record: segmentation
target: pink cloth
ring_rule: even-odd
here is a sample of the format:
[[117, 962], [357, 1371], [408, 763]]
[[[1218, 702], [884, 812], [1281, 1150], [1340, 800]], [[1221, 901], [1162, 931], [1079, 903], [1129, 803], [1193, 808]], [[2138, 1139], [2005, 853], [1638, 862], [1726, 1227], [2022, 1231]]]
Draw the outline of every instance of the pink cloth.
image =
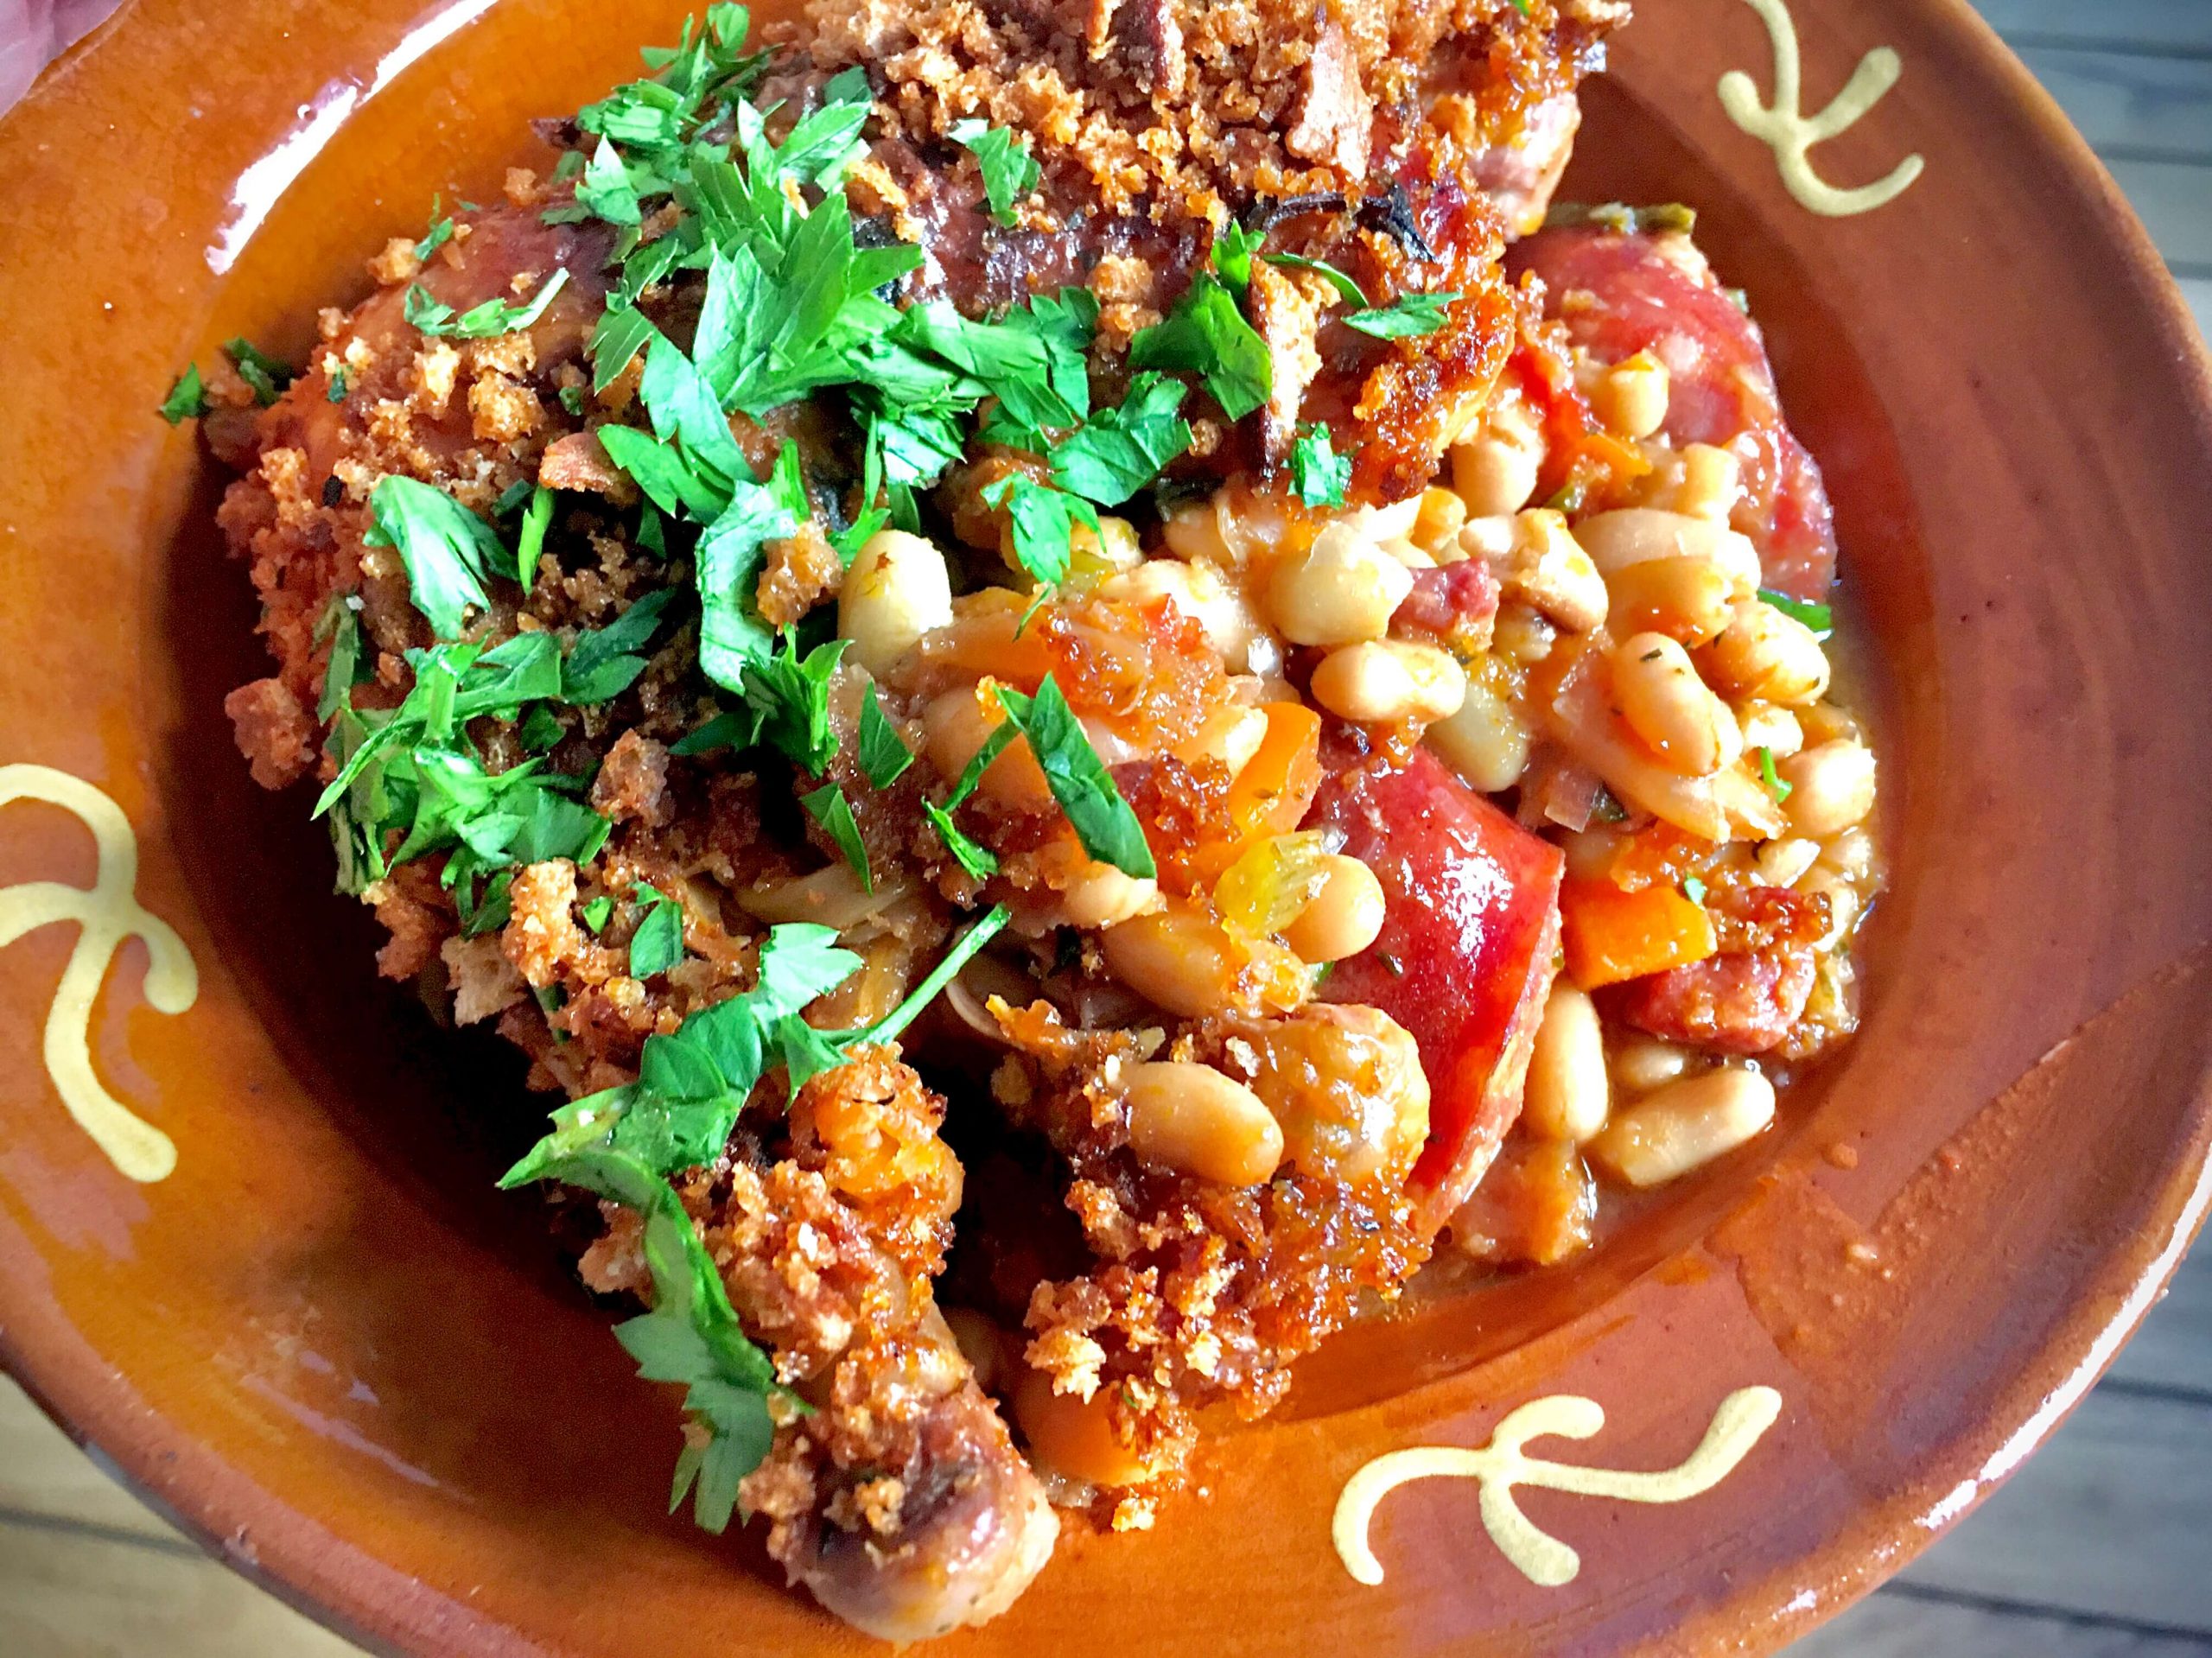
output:
[[41, 69], [118, 8], [121, 0], [0, 0], [0, 113], [12, 107], [30, 88]]

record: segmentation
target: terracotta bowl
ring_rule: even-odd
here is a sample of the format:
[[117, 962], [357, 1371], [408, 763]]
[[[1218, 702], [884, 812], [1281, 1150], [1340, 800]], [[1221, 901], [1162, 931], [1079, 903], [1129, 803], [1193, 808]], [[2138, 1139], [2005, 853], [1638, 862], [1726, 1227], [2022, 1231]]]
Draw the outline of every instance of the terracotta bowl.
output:
[[[1864, 1034], [1769, 1134], [1691, 1184], [1575, 1269], [1447, 1298], [1342, 1339], [1307, 1372], [1287, 1417], [1218, 1444], [1205, 1485], [1143, 1535], [1067, 1535], [1050, 1571], [1009, 1616], [947, 1651], [1293, 1651], [1362, 1642], [1406, 1654], [1764, 1648], [1849, 1602], [1974, 1506], [2078, 1401], [2152, 1301], [2204, 1213], [2212, 1119], [2212, 406], [2201, 348], [2146, 239], [2077, 137], [1958, 0], [1798, 0], [1808, 114], [1877, 47], [1900, 55], [1898, 86], [1812, 161], [1833, 184], [1863, 185], [1916, 153], [1926, 171], [1891, 203], [1851, 218], [1808, 213], [1715, 95], [1726, 70], [1772, 86], [1769, 30], [1745, 0], [1667, 0], [1618, 38], [1611, 77], [1592, 86], [1571, 197], [1692, 202], [1709, 251], [1767, 325], [1792, 416], [1827, 470], [1842, 525], [1848, 613], [1882, 723], [1898, 884], [1873, 928]], [[248, 586], [213, 533], [213, 469], [151, 414], [179, 365], [234, 334], [299, 352], [318, 302], [361, 292], [360, 262], [443, 190], [480, 196], [529, 150], [527, 118], [573, 109], [673, 32], [683, 0], [466, 0], [425, 19], [410, 0], [301, 10], [289, 0], [137, 0], [0, 124], [10, 220], [0, 310], [10, 368], [0, 482], [9, 600], [0, 617], [0, 756], [96, 785], [136, 830], [137, 897], [197, 966], [126, 943], [88, 1016], [92, 1070], [175, 1149], [168, 1178], [128, 1179], [64, 1109], [73, 1039], [103, 968], [99, 938], [64, 977], [88, 898], [47, 885], [1, 892], [0, 1357], [64, 1423], [238, 1567], [357, 1636], [413, 1651], [588, 1655], [855, 1649], [856, 1638], [774, 1585], [753, 1540], [715, 1540], [664, 1515], [675, 1402], [639, 1381], [535, 1224], [535, 1199], [492, 1191], [529, 1106], [505, 1050], [446, 1032], [372, 975], [366, 917], [329, 893], [328, 852], [301, 797], [255, 789], [231, 744], [221, 696], [261, 670]], [[1669, 1507], [1523, 1486], [1528, 1520], [1580, 1553], [1579, 1575], [1541, 1587], [1486, 1536], [1471, 1483], [1432, 1479], [1391, 1496], [1373, 1528], [1382, 1585], [1355, 1583], [1331, 1546], [1338, 1492], [1370, 1458], [1419, 1444], [1480, 1445], [1509, 1407], [1562, 1394], [1597, 1401], [1604, 1429], [1532, 1453], [1618, 1471], [1681, 1463], [1728, 1394], [1770, 1387], [1780, 1415], [1713, 1490]], [[0, 812], [0, 883], [91, 883], [94, 848], [77, 814], [31, 802]], [[127, 835], [109, 848], [110, 897], [128, 894]], [[54, 776], [0, 771], [0, 796]]]

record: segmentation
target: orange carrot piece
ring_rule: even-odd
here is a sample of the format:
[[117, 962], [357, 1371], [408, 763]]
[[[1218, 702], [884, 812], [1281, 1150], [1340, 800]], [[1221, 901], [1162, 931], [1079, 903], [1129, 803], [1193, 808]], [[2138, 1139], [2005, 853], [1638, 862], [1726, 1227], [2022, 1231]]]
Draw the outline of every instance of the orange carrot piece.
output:
[[1714, 953], [1718, 943], [1711, 920], [1705, 909], [1671, 886], [1650, 886], [1626, 893], [1608, 880], [1570, 880], [1563, 885], [1560, 895], [1564, 946], [1568, 970], [1578, 985], [1591, 989], [1704, 960]]

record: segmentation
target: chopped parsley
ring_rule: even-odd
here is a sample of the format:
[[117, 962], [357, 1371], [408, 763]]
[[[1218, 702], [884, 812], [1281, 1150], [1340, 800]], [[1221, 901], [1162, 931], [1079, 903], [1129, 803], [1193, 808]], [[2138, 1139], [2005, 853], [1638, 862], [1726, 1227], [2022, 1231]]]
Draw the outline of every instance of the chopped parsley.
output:
[[1760, 588], [1757, 596], [1763, 601], [1811, 630], [1818, 639], [1826, 640], [1834, 632], [1833, 611], [1829, 605], [1801, 600], [1771, 588]]
[[1266, 403], [1271, 390], [1271, 366], [1266, 344], [1243, 315], [1230, 287], [1212, 271], [1200, 271], [1164, 321], [1137, 334], [1131, 341], [1128, 361], [1134, 368], [1175, 370], [1198, 373], [1211, 395], [1232, 420], [1243, 418]]
[[1268, 263], [1281, 266], [1310, 271], [1325, 278], [1335, 290], [1344, 303], [1363, 309], [1368, 305], [1365, 294], [1357, 283], [1345, 272], [1326, 261], [1288, 252], [1279, 252], [1264, 256]]
[[889, 786], [912, 765], [915, 758], [880, 707], [875, 685], [871, 681], [864, 689], [857, 734], [858, 759], [862, 771], [871, 785], [880, 790]]
[[1707, 890], [1707, 884], [1699, 877], [1692, 876], [1685, 879], [1681, 884], [1681, 891], [1691, 902], [1702, 905], [1706, 899]]
[[1101, 411], [1052, 450], [1049, 457], [1055, 480], [1062, 488], [1106, 507], [1121, 505], [1152, 482], [1165, 467], [1189, 449], [1192, 429], [1178, 414], [1188, 390], [1180, 384], [1158, 373], [1141, 373], [1132, 380], [1125, 401], [1117, 408]]
[[868, 854], [855, 818], [849, 801], [842, 786], [833, 782], [799, 797], [799, 803], [810, 816], [824, 829], [861, 881], [863, 891], [873, 894], [874, 882]]
[[369, 676], [363, 662], [363, 634], [356, 607], [359, 601], [349, 594], [334, 595], [315, 630], [315, 639], [331, 645], [323, 687], [316, 708], [317, 720], [327, 721], [340, 708], [350, 708], [352, 689]]
[[976, 156], [993, 216], [1002, 227], [1015, 224], [1014, 205], [1035, 190], [1042, 173], [1024, 137], [1007, 129], [992, 127], [982, 120], [970, 118], [954, 124], [949, 136]]
[[326, 400], [334, 404], [341, 403], [346, 399], [350, 388], [350, 370], [341, 362], [329, 373], [326, 392]]
[[1065, 580], [1071, 565], [1073, 528], [1080, 522], [1096, 537], [1103, 534], [1095, 506], [1081, 497], [1042, 483], [1027, 473], [1014, 473], [984, 488], [982, 498], [989, 505], [1005, 507], [1009, 516], [1015, 556], [1024, 570], [1049, 588]]
[[639, 882], [634, 894], [644, 909], [629, 945], [628, 969], [630, 977], [642, 980], [664, 973], [683, 960], [683, 911], [679, 902], [647, 883]]
[[1158, 869], [1140, 825], [1051, 675], [1046, 674], [1033, 698], [1001, 687], [997, 695], [1011, 724], [1021, 732], [1044, 773], [1052, 794], [1089, 855], [1137, 878], [1154, 878]]
[[611, 896], [603, 894], [589, 900], [581, 906], [580, 913], [586, 927], [595, 935], [603, 931], [611, 917], [614, 901]]
[[414, 245], [413, 251], [416, 263], [427, 262], [437, 250], [452, 238], [455, 232], [455, 223], [451, 216], [441, 213], [441, 197], [435, 194], [431, 209], [431, 221], [423, 237]]
[[1794, 785], [1780, 778], [1777, 770], [1775, 756], [1771, 747], [1763, 746], [1758, 749], [1761, 779], [1777, 804], [1784, 803], [1794, 791]]
[[412, 600], [441, 640], [459, 638], [467, 610], [489, 607], [485, 584], [493, 571], [507, 566], [507, 556], [492, 526], [443, 491], [404, 475], [392, 474], [379, 480], [370, 494], [372, 526], [363, 537], [372, 545], [395, 548], [408, 570]]
[[257, 402], [264, 406], [273, 404], [294, 377], [294, 372], [286, 365], [264, 353], [241, 336], [226, 341], [223, 348], [231, 358], [240, 378], [254, 393]]
[[568, 270], [557, 267], [527, 302], [510, 302], [490, 298], [461, 314], [435, 297], [419, 283], [410, 286], [402, 305], [405, 320], [426, 336], [476, 340], [493, 338], [532, 327], [568, 280]]
[[1376, 338], [1389, 339], [1421, 336], [1434, 333], [1446, 324], [1447, 306], [1462, 296], [1454, 291], [1404, 293], [1389, 307], [1365, 309], [1344, 317], [1346, 326]]
[[1324, 422], [1308, 427], [1300, 434], [1293, 448], [1291, 461], [1293, 484], [1300, 499], [1308, 506], [1343, 506], [1352, 471], [1351, 458], [1335, 450], [1329, 427]]
[[172, 426], [205, 415], [207, 405], [202, 378], [195, 364], [189, 364], [174, 383], [156, 412]]
[[531, 589], [551, 516], [553, 503], [552, 491], [541, 483], [534, 489], [520, 527], [517, 555], [517, 578], [526, 594]]
[[984, 773], [1020, 733], [1010, 719], [999, 724], [971, 758], [943, 805], [925, 800], [923, 809], [956, 861], [972, 879], [983, 880], [997, 873], [999, 865], [995, 855], [957, 828], [951, 816], [976, 793]]

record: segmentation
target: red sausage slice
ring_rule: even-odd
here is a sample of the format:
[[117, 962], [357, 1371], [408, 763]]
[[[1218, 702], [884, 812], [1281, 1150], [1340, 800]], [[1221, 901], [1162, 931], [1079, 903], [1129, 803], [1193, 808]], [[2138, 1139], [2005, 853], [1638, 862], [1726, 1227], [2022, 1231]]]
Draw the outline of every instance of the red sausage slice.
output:
[[1382, 931], [1370, 950], [1336, 964], [1321, 993], [1330, 1001], [1376, 1006], [1403, 1025], [1417, 1041], [1432, 1090], [1429, 1139], [1409, 1180], [1426, 1229], [1440, 1226], [1477, 1185], [1519, 1110], [1529, 1049], [1555, 968], [1562, 855], [1463, 785], [1424, 750], [1402, 772], [1342, 769], [1325, 785], [1306, 822], [1343, 830], [1345, 851], [1370, 864], [1381, 883], [1388, 903]]
[[1601, 362], [1614, 363], [1647, 349], [1666, 365], [1670, 373], [1670, 402], [1665, 430], [1676, 445], [1695, 442], [1730, 448], [1743, 463], [1746, 495], [1733, 524], [1759, 547], [1767, 585], [1806, 600], [1821, 600], [1834, 581], [1835, 553], [1833, 514], [1819, 467], [1784, 422], [1764, 339], [1757, 325], [1729, 296], [1685, 237], [1619, 232], [1591, 226], [1545, 230], [1510, 250], [1509, 269], [1535, 272], [1547, 284], [1546, 313], [1562, 321], [1573, 340]]

